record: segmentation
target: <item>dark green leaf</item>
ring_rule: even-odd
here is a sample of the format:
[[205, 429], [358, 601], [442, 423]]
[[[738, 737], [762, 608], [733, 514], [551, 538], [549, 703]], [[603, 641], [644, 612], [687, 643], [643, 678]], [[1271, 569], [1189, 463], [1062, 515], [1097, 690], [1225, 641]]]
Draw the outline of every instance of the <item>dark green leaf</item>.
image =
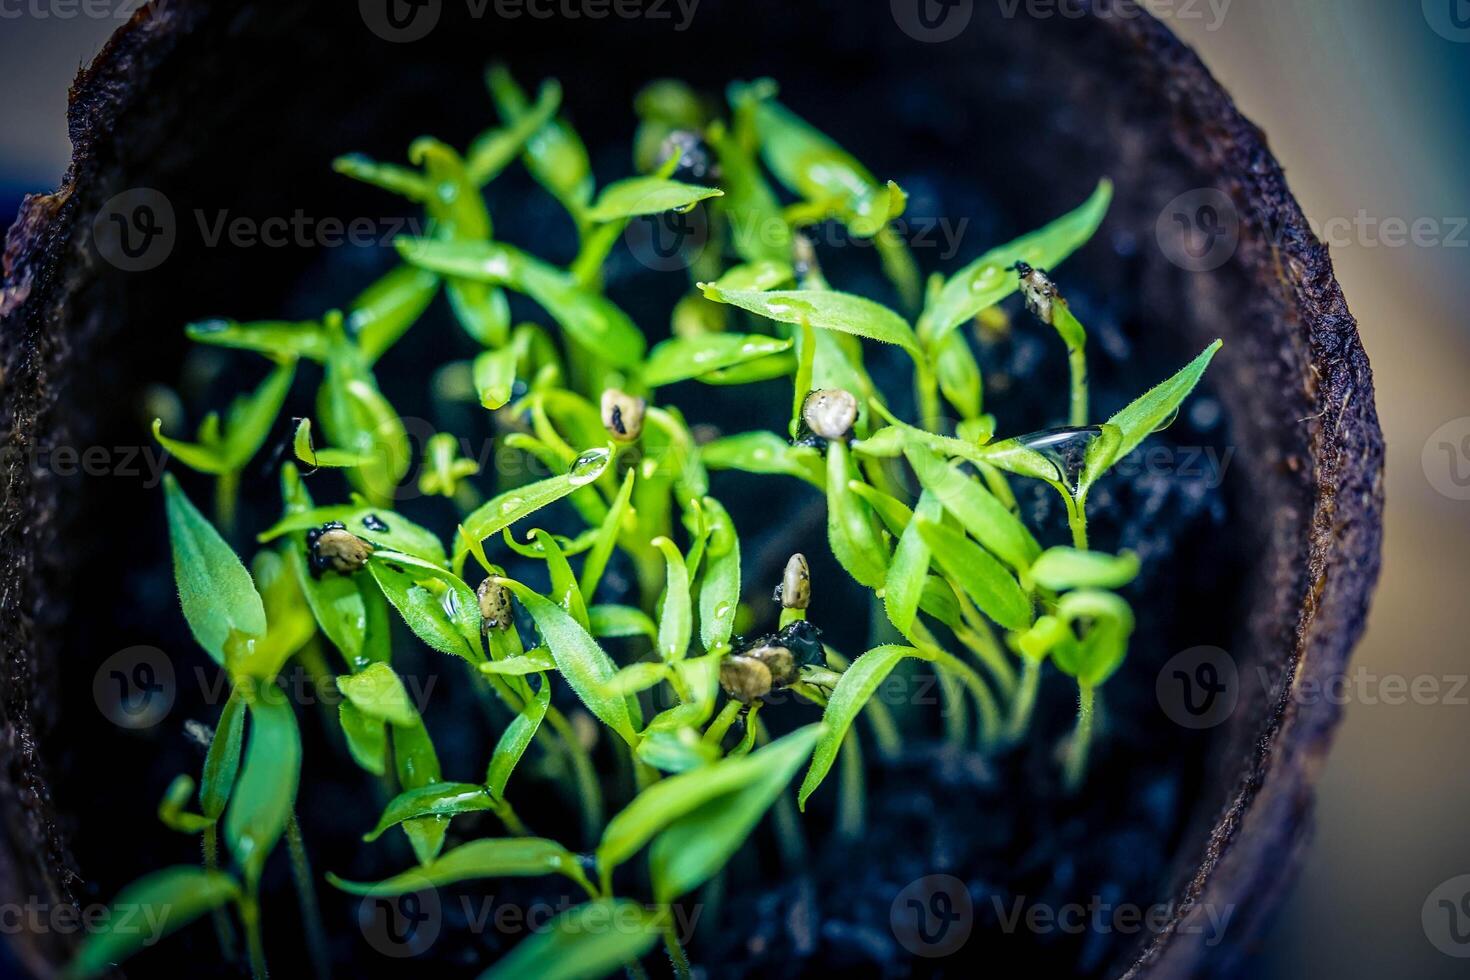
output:
[[185, 496], [171, 474], [165, 474], [164, 484], [175, 578], [184, 615], [196, 640], [222, 666], [225, 662], [226, 642], [234, 635], [258, 639], [264, 637], [267, 626], [264, 607], [250, 574], [226, 542]]
[[251, 724], [244, 762], [237, 787], [225, 816], [225, 837], [249, 887], [258, 881], [266, 859], [283, 833], [294, 807], [301, 765], [301, 743], [295, 715], [283, 692], [271, 685], [260, 685], [249, 704]]
[[978, 607], [1003, 627], [1010, 630], [1024, 630], [1032, 624], [1031, 602], [1012, 575], [991, 555], [949, 526], [917, 520], [921, 534], [946, 574], [973, 600]]
[[112, 905], [119, 913], [104, 917], [95, 930], [89, 927], [86, 937], [65, 974], [70, 978], [87, 978], [112, 972], [113, 966], [211, 911], [229, 904], [239, 897], [240, 887], [230, 875], [190, 866], [169, 867], [144, 876], [120, 892]]
[[758, 335], [712, 334], [693, 338], [674, 338], [656, 345], [651, 352], [643, 371], [644, 382], [650, 387], [661, 387], [763, 359], [790, 349], [791, 341]]
[[521, 980], [530, 976], [540, 980], [590, 980], [607, 976], [615, 972], [624, 964], [636, 961], [650, 950], [657, 941], [660, 930], [656, 919], [634, 902], [617, 899], [601, 899], [574, 908], [551, 920], [544, 929], [522, 942], [482, 976], [480, 980]]

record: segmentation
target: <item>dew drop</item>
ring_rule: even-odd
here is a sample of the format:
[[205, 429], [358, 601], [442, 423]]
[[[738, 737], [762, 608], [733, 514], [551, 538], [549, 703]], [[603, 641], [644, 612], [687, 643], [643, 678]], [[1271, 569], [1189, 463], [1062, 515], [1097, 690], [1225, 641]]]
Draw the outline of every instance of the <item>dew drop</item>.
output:
[[1058, 482], [1070, 488], [1075, 488], [1085, 465], [1087, 449], [1102, 433], [1102, 426], [1053, 428], [1018, 437], [1017, 443], [1042, 455], [1056, 470]]
[[524, 500], [518, 496], [512, 496], [502, 501], [500, 508], [502, 514], [511, 514], [523, 506]]
[[1177, 406], [1151, 431], [1156, 432], [1161, 432], [1171, 427], [1179, 417], [1179, 409]]
[[573, 485], [578, 486], [583, 486], [599, 478], [606, 469], [611, 459], [611, 453], [605, 448], [588, 450], [576, 458], [569, 469], [568, 474]]

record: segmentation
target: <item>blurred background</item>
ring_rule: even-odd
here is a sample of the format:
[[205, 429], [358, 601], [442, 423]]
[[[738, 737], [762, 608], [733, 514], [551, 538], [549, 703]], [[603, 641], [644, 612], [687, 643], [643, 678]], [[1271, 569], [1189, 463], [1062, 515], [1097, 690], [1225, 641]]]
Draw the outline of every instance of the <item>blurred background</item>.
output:
[[[1467, 942], [1446, 941], [1446, 913], [1441, 885], [1470, 872], [1470, 765], [1470, 667], [1460, 614], [1470, 582], [1470, 303], [1470, 181], [1466, 177], [1470, 114], [1470, 0], [1151, 0], [1145, 4], [1193, 45], [1251, 118], [1264, 128], [1314, 229], [1327, 241], [1375, 371], [1379, 409], [1388, 442], [1388, 536], [1385, 571], [1368, 632], [1343, 691], [1346, 720], [1319, 788], [1317, 832], [1293, 896], [1258, 949], [1253, 975], [1285, 978], [1312, 972], [1339, 977], [1465, 977]], [[56, 188], [69, 156], [65, 117], [67, 85], [136, 3], [0, 2], [0, 229], [10, 222], [23, 194]], [[1459, 925], [1470, 929], [1470, 906]]]

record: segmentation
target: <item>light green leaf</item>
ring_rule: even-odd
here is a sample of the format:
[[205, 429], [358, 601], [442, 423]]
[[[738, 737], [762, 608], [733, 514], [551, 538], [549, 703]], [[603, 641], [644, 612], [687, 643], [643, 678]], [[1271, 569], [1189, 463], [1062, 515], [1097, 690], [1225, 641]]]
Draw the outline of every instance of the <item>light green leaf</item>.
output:
[[[120, 892], [112, 905], [119, 913], [104, 917], [100, 925], [89, 929], [75, 958], [64, 973], [68, 978], [88, 978], [112, 972], [113, 966], [213, 910], [231, 903], [239, 897], [240, 887], [230, 875], [190, 866], [168, 867], [144, 876]], [[144, 928], [143, 923], [156, 923], [156, 928]]]
[[437, 295], [441, 279], [433, 273], [402, 263], [372, 284], [353, 301], [345, 322], [346, 329], [370, 365], [375, 362], [403, 336], [421, 317]]
[[625, 964], [636, 961], [648, 952], [657, 941], [660, 932], [657, 920], [634, 902], [618, 899], [601, 899], [576, 907], [551, 920], [543, 930], [523, 941], [493, 967], [481, 976], [481, 980], [520, 980], [529, 976], [541, 980], [591, 980], [612, 974]]
[[489, 130], [477, 137], [468, 150], [466, 168], [471, 180], [480, 187], [491, 181], [521, 154], [532, 137], [552, 122], [561, 105], [562, 91], [560, 84], [553, 79], [542, 83], [535, 106], [520, 113], [521, 102], [516, 102], [517, 114], [509, 126]]
[[920, 319], [919, 335], [929, 344], [935, 344], [947, 333], [970, 320], [982, 311], [1002, 301], [1019, 289], [1019, 280], [1013, 269], [1019, 261], [1039, 268], [1052, 269], [1092, 238], [1101, 224], [1112, 198], [1112, 183], [1102, 179], [1092, 196], [1082, 206], [1039, 230], [989, 251], [950, 278]]
[[157, 811], [160, 821], [168, 828], [177, 832], [188, 834], [199, 833], [215, 824], [215, 820], [200, 814], [185, 810], [195, 790], [194, 778], [186, 774], [179, 774], [168, 787]]
[[826, 729], [824, 725], [809, 725], [739, 759], [728, 759], [654, 784], [660, 786], [682, 779], [718, 782], [717, 769], [740, 767], [741, 777], [730, 791], [718, 796], [707, 796], [701, 804], [690, 810], [681, 799], [678, 814], [650, 845], [649, 864], [655, 897], [658, 902], [670, 902], [698, 887], [719, 872], [741, 846], [776, 799], [785, 790], [797, 768], [810, 756], [814, 745]]
[[776, 321], [796, 325], [805, 321], [813, 327], [870, 339], [900, 346], [920, 362], [924, 358], [912, 329], [902, 317], [880, 304], [859, 296], [832, 291], [747, 291], [726, 290], [711, 284], [699, 284], [707, 299], [729, 304]]
[[344, 701], [339, 705], [338, 718], [349, 752], [357, 764], [366, 771], [381, 777], [386, 773], [387, 755], [387, 730], [384, 722], [366, 717], [350, 702]]
[[855, 580], [871, 589], [882, 588], [887, 575], [888, 552], [872, 522], [867, 505], [849, 488], [850, 468], [846, 444], [835, 440], [828, 447], [827, 470], [827, 524], [829, 541], [834, 556]]
[[1085, 628], [1081, 641], [1061, 643], [1052, 652], [1052, 659], [1063, 672], [1075, 678], [1085, 686], [1094, 688], [1106, 682], [1122, 664], [1135, 623], [1132, 611], [1126, 601], [1113, 593], [1090, 590], [1080, 590], [1064, 594], [1058, 602], [1057, 617], [1073, 627], [1080, 624]]
[[335, 172], [407, 198], [418, 203], [426, 203], [433, 193], [432, 183], [426, 176], [413, 169], [394, 164], [377, 162], [361, 154], [348, 154], [333, 160], [333, 168]]
[[1079, 588], [1100, 589], [1118, 589], [1128, 584], [1137, 576], [1140, 566], [1137, 555], [1127, 552], [1116, 556], [1064, 547], [1054, 547], [1043, 553], [1031, 567], [1031, 577], [1040, 586], [1057, 592]]
[[639, 366], [647, 346], [642, 333], [629, 317], [603, 296], [582, 288], [567, 273], [503, 243], [448, 242], [426, 239], [403, 238], [396, 243], [401, 255], [414, 265], [447, 275], [508, 287], [531, 297], [544, 308], [571, 338], [612, 365], [630, 370]]
[[925, 521], [918, 521], [920, 533], [945, 572], [975, 603], [978, 607], [1003, 627], [1010, 630], [1025, 630], [1033, 622], [1031, 602], [1013, 576], [995, 558], [955, 530], [944, 525]]
[[389, 803], [374, 829], [362, 837], [365, 842], [375, 841], [384, 833], [405, 821], [426, 818], [447, 818], [464, 813], [492, 810], [499, 805], [483, 786], [459, 783], [433, 783], [402, 792]]
[[337, 685], [342, 694], [365, 716], [397, 725], [412, 725], [418, 723], [419, 717], [399, 676], [386, 664], [373, 664], [358, 673], [337, 678]]
[[651, 543], [664, 554], [666, 567], [666, 589], [662, 601], [657, 646], [660, 656], [667, 662], [677, 662], [686, 656], [692, 633], [692, 613], [689, 572], [684, 560], [674, 543], [667, 538], [659, 537]]
[[381, 551], [375, 553], [369, 562], [369, 571], [385, 596], [419, 638], [433, 649], [477, 663], [484, 659], [480, 644], [480, 615], [477, 596], [461, 579], [444, 569], [405, 554]]
[[932, 554], [919, 531], [920, 520], [938, 524], [942, 517], [942, 507], [937, 497], [927, 489], [921, 495], [914, 511], [915, 520], [911, 521], [901, 535], [885, 580], [884, 593], [885, 609], [891, 622], [906, 637], [911, 633], [923, 593]]
[[656, 643], [657, 635], [657, 626], [643, 611], [633, 607], [620, 605], [597, 605], [589, 608], [590, 633], [597, 638], [626, 638], [640, 636], [645, 636]]
[[978, 479], [965, 475], [927, 448], [911, 444], [906, 450], [906, 457], [914, 468], [920, 483], [958, 520], [962, 527], [1009, 566], [1019, 571], [1029, 567], [1042, 550], [1033, 535], [1013, 512], [997, 499]]
[[[534, 178], [556, 197], [571, 214], [580, 221], [595, 189], [586, 147], [569, 125], [553, 117], [538, 128], [526, 142], [523, 158]], [[486, 83], [502, 118], [508, 125], [515, 126], [529, 115], [541, 113], [531, 107], [525, 94], [503, 65], [493, 65], [486, 74]]]
[[226, 641], [234, 634], [257, 639], [265, 637], [267, 626], [264, 607], [250, 574], [226, 542], [185, 496], [171, 474], [165, 474], [164, 485], [176, 583], [184, 615], [196, 640], [222, 666], [225, 662]]
[[1111, 418], [1108, 423], [1121, 430], [1121, 442], [1112, 453], [1112, 464], [1123, 458], [1176, 413], [1183, 402], [1198, 384], [1214, 356], [1223, 347], [1223, 341], [1216, 340], [1186, 367], [1130, 404]]
[[348, 531], [372, 544], [377, 550], [400, 552], [427, 563], [443, 567], [448, 564], [442, 543], [434, 533], [393, 511], [364, 505], [360, 500], [355, 504], [318, 507], [309, 507], [309, 498], [305, 498], [306, 506], [292, 506], [285, 518], [257, 537], [258, 542], [268, 543], [284, 535], [307, 531], [333, 521], [342, 522]]
[[457, 571], [462, 569], [469, 550], [464, 538], [480, 542], [588, 484], [601, 475], [611, 460], [611, 451], [599, 450], [595, 457], [591, 452], [581, 457], [587, 462], [575, 463], [568, 473], [507, 491], [489, 501], [466, 517], [454, 550], [453, 568]]
[[243, 322], [219, 318], [190, 323], [186, 327], [186, 334], [191, 341], [231, 349], [252, 351], [280, 358], [303, 358], [323, 363], [330, 354], [331, 338], [319, 321], [269, 321]]
[[[721, 761], [706, 768], [662, 780], [647, 787], [608, 823], [596, 852], [597, 865], [604, 876], [634, 856], [651, 840], [680, 819], [700, 811], [708, 805], [729, 803], [731, 797], [750, 786], [767, 787], [775, 782], [776, 793], [785, 786], [795, 768], [812, 750], [822, 726], [809, 725], [746, 757]], [[786, 768], [785, 774], [772, 778], [780, 768]]]
[[351, 894], [366, 896], [390, 896], [432, 888], [467, 880], [506, 877], [533, 877], [559, 873], [578, 883], [586, 882], [577, 857], [554, 841], [538, 838], [504, 838], [478, 840], [462, 845], [419, 867], [376, 883], [347, 881], [329, 872], [326, 877], [336, 887]]
[[536, 696], [525, 704], [520, 712], [507, 727], [498, 741], [487, 769], [486, 788], [496, 800], [504, 800], [506, 783], [541, 725], [550, 704], [551, 686], [549, 679], [543, 675]]
[[651, 176], [630, 178], [608, 185], [585, 216], [587, 220], [597, 223], [614, 222], [640, 216], [660, 214], [669, 211], [688, 211], [700, 202], [711, 198], [723, 196], [724, 191]]
[[292, 708], [282, 692], [272, 686], [261, 686], [249, 704], [251, 724], [244, 762], [237, 787], [225, 816], [224, 835], [247, 884], [252, 891], [258, 881], [266, 859], [282, 835], [294, 807], [298, 786], [301, 761], [300, 735]]
[[557, 661], [545, 648], [535, 648], [522, 655], [480, 664], [479, 668], [483, 673], [507, 676], [524, 676], [529, 674], [558, 670]]
[[648, 386], [655, 388], [743, 365], [789, 350], [792, 345], [790, 341], [760, 335], [710, 334], [691, 338], [675, 338], [662, 342], [654, 347], [644, 368], [643, 379]]
[[733, 632], [741, 585], [741, 554], [738, 534], [726, 509], [712, 498], [705, 498], [705, 505], [710, 518], [711, 527], [699, 597], [701, 644], [706, 651], [713, 653], [728, 648]]
[[514, 347], [506, 347], [499, 350], [484, 352], [477, 356], [473, 364], [473, 379], [482, 407], [491, 410], [498, 410], [510, 401], [516, 379], [517, 353]]
[[626, 700], [619, 696], [608, 696], [603, 687], [617, 671], [616, 665], [585, 629], [561, 607], [515, 580], [501, 579], [501, 583], [512, 591], [532, 617], [545, 645], [568, 684], [593, 714], [631, 745], [636, 745], [638, 739]]
[[869, 651], [854, 661], [842, 675], [831, 695], [823, 715], [823, 732], [814, 749], [811, 764], [798, 794], [798, 805], [803, 810], [808, 799], [828, 774], [856, 717], [896, 666], [905, 658], [923, 658], [915, 648], [904, 646], [882, 646]]
[[825, 487], [824, 465], [820, 453], [809, 447], [795, 447], [775, 433], [767, 431], [754, 431], [721, 438], [700, 447], [700, 457], [710, 470], [736, 470], [759, 475], [783, 475], [797, 477], [819, 488]]
[[593, 600], [621, 533], [632, 530], [629, 523], [636, 524], [636, 520], [630, 521], [631, 502], [636, 476], [636, 468], [630, 467], [626, 473], [619, 491], [597, 532], [594, 542], [583, 564], [579, 585], [584, 600]]
[[238, 688], [234, 688], [226, 703], [208, 749], [203, 767], [199, 792], [201, 808], [205, 816], [211, 820], [217, 820], [224, 812], [238, 774], [243, 739], [246, 709]]

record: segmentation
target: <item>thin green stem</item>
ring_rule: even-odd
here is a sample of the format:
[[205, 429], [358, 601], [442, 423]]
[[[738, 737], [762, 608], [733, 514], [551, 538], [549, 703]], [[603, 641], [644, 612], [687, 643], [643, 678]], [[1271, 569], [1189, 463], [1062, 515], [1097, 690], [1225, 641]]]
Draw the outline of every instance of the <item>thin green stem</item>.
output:
[[706, 743], [718, 746], [721, 745], [732, 724], [738, 716], [743, 705], [738, 701], [732, 699], [727, 701], [706, 731], [703, 738]]
[[310, 863], [296, 814], [293, 809], [289, 817], [286, 829], [286, 835], [294, 883], [297, 893], [309, 956], [311, 960], [314, 974], [319, 978], [330, 977], [330, 957]]
[[528, 837], [533, 836], [509, 802], [502, 800], [496, 808], [496, 813], [510, 834], [517, 837]]
[[935, 663], [942, 671], [951, 672], [969, 691], [977, 706], [980, 722], [979, 740], [982, 749], [994, 744], [1003, 729], [1001, 714], [994, 696], [985, 682], [973, 668], [948, 652], [940, 650], [936, 652]]
[[672, 965], [676, 980], [692, 980], [693, 973], [688, 957], [679, 939], [671, 909], [662, 930], [664, 944]]
[[238, 902], [238, 908], [247, 940], [251, 973], [254, 980], [266, 980], [269, 975], [260, 927], [260, 917], [257, 886], [252, 884], [246, 892], [242, 894]]
[[569, 721], [556, 707], [549, 707], [545, 718], [557, 735], [571, 764], [581, 809], [584, 839], [590, 842], [596, 840], [601, 831], [603, 822], [603, 798], [597, 774], [587, 750], [582, 745]]
[[1011, 713], [1007, 736], [1010, 741], [1019, 741], [1025, 734], [1029, 726], [1035, 703], [1041, 675], [1042, 662], [1028, 657], [1024, 660], [1020, 684], [1011, 705]]
[[[804, 862], [807, 848], [796, 807], [788, 788], [777, 799], [773, 809], [773, 820], [777, 835], [778, 846], [783, 862], [789, 867], [799, 867]], [[752, 716], [747, 721], [755, 726], [756, 740], [762, 745], [770, 743], [769, 733], [763, 722]]]
[[218, 475], [215, 484], [215, 516], [221, 534], [227, 537], [233, 534], [235, 528], [240, 476], [239, 471], [228, 471]]
[[1073, 538], [1073, 546], [1079, 550], [1088, 550], [1088, 537], [1086, 513], [1086, 501], [1085, 496], [1080, 498], [1073, 497], [1070, 493], [1063, 493], [1067, 504], [1068, 522]]
[[[212, 917], [221, 951], [222, 958], [227, 962], [234, 962], [237, 954], [234, 928], [225, 908], [219, 907], [214, 910]], [[219, 870], [218, 823], [213, 823], [204, 829], [202, 843], [204, 869], [212, 872]]]
[[1068, 791], [1073, 792], [1080, 788], [1085, 774], [1094, 724], [1095, 691], [1091, 686], [1079, 684], [1079, 697], [1078, 718], [1066, 758], [1065, 781]]
[[1089, 389], [1088, 370], [1085, 347], [1069, 348], [1070, 387], [1069, 424], [1074, 427], [1081, 427], [1087, 425], [1089, 420]]
[[841, 776], [837, 818], [835, 828], [840, 838], [850, 841], [860, 839], [863, 835], [865, 820], [865, 797], [864, 766], [860, 742], [856, 729], [850, 729], [844, 740], [840, 750]]

